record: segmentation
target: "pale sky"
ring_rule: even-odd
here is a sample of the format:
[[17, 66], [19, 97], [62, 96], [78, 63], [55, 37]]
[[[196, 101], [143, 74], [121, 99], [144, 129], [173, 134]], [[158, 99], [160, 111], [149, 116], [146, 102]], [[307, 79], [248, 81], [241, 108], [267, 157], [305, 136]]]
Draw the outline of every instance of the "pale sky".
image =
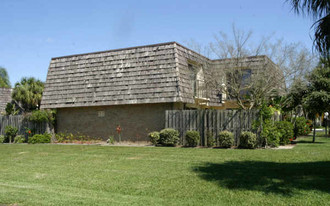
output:
[[52, 57], [145, 45], [173, 41], [183, 44], [193, 39], [203, 44], [210, 42], [215, 34], [220, 31], [230, 34], [233, 22], [240, 29], [247, 31], [252, 30], [256, 39], [272, 34], [274, 38], [282, 38], [288, 43], [302, 42], [308, 48], [312, 50], [311, 30], [312, 22], [310, 18], [298, 16], [292, 11], [290, 6], [283, 0], [240, 0], [224, 1], [220, 0], [214, 1], [206, 0], [200, 1], [190, 0], [182, 1], [178, 0], [154, 1], [119, 1], [81, 0], [77, 1], [63, 0], [51, 1], [39, 0], [0, 0], [0, 66], [5, 67], [8, 72], [12, 86], [23, 77], [33, 76], [45, 82], [49, 63]]

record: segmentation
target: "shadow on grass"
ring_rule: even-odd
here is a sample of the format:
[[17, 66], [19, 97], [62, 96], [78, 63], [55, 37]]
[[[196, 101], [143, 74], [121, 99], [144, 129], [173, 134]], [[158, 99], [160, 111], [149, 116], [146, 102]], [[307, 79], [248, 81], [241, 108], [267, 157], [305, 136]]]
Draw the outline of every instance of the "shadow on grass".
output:
[[330, 161], [311, 162], [299, 163], [279, 163], [271, 162], [249, 161], [232, 161], [230, 162], [226, 162], [222, 164], [208, 163], [202, 166], [196, 167], [193, 170], [200, 175], [200, 177], [208, 181], [217, 182], [219, 186], [231, 189], [260, 191], [266, 193], [271, 193], [280, 194], [286, 196], [292, 196], [294, 192], [294, 189], [303, 190], [318, 190], [324, 192], [330, 193]]

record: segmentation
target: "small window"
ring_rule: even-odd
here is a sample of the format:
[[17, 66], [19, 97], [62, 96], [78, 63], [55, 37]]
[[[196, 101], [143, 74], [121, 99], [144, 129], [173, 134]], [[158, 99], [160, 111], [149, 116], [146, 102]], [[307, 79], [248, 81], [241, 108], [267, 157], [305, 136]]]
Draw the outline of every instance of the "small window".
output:
[[242, 72], [242, 85], [245, 86], [249, 84], [251, 80], [251, 69], [244, 69]]
[[105, 115], [105, 111], [98, 111], [98, 117], [104, 117]]
[[192, 64], [188, 64], [188, 67], [190, 72], [191, 88], [192, 86], [193, 95], [196, 96], [197, 92], [196, 84], [196, 80], [197, 72], [196, 73], [197, 68], [193, 65]]
[[204, 80], [204, 74], [203, 69], [201, 65], [196, 63], [196, 64], [189, 63], [188, 66], [190, 73], [190, 77], [193, 94], [194, 97], [199, 98], [206, 98], [206, 86]]

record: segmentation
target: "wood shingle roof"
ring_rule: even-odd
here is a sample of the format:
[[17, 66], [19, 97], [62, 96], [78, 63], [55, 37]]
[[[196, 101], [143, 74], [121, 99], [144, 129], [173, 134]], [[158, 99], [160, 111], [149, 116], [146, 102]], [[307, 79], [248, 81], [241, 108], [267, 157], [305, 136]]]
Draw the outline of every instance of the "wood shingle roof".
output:
[[42, 108], [57, 108], [66, 107], [89, 106], [129, 104], [172, 102], [176, 102], [180, 101], [174, 49], [175, 42], [114, 50], [53, 58], [50, 63], [41, 105]]
[[[197, 63], [199, 68], [203, 68], [205, 78], [209, 78], [213, 68], [222, 69], [231, 65], [231, 59], [215, 60], [211, 60], [175, 42], [166, 43], [112, 50], [67, 56], [52, 58], [49, 67], [41, 104], [41, 108], [55, 108], [111, 105], [132, 104], [155, 103], [178, 102], [195, 104], [194, 93], [192, 86], [191, 73], [188, 67], [191, 61]], [[246, 57], [240, 61], [246, 62], [253, 67], [260, 67], [266, 56]], [[209, 106], [221, 106], [218, 92], [214, 91], [210, 91], [209, 100]]]

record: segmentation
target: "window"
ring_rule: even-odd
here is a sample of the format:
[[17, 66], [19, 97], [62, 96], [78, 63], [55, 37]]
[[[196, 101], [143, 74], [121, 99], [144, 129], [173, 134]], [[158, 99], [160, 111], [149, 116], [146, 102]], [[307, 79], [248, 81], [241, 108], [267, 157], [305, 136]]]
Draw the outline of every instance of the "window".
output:
[[249, 93], [248, 89], [244, 89], [246, 86], [247, 88], [251, 81], [251, 77], [252, 73], [251, 69], [241, 68], [236, 68], [235, 71], [229, 72], [226, 75], [227, 82], [228, 88], [229, 97], [232, 98], [235, 93], [233, 92], [239, 92], [240, 95], [243, 96], [249, 95]]
[[98, 111], [98, 117], [104, 117], [105, 115], [105, 111]]
[[[242, 71], [241, 86], [241, 87], [245, 88], [243, 87], [248, 87], [249, 83], [250, 85], [251, 79], [251, 69], [243, 69]], [[246, 96], [250, 94], [251, 93], [247, 90], [249, 89], [244, 89], [240, 91], [240, 95], [242, 96]]]
[[251, 69], [243, 69], [242, 72], [242, 86], [246, 86], [250, 83], [251, 77]]
[[206, 98], [206, 88], [204, 80], [204, 73], [202, 67], [198, 65], [194, 64], [188, 64], [188, 66], [190, 73], [191, 87], [193, 92], [193, 96], [199, 98]]
[[197, 68], [193, 65], [192, 64], [188, 64], [188, 66], [190, 73], [191, 87], [193, 92], [193, 96], [196, 96], [197, 92], [196, 83], [196, 74], [197, 74], [196, 72]]

